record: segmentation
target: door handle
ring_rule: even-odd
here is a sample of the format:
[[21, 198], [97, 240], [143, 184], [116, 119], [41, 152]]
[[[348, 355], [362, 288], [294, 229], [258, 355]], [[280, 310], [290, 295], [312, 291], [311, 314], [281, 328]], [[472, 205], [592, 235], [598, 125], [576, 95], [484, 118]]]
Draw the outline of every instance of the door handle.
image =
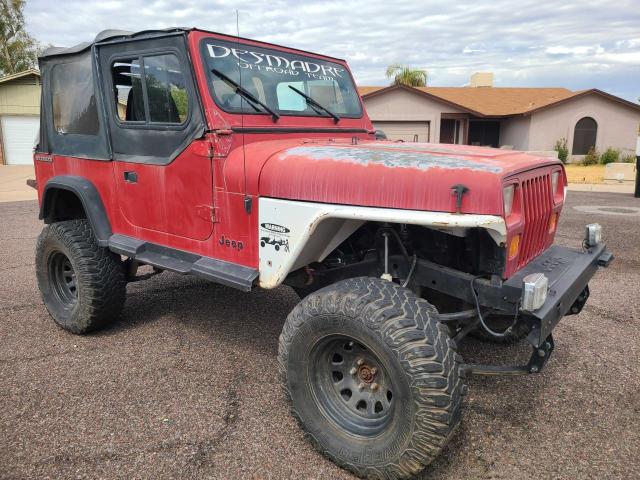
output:
[[137, 173], [133, 171], [125, 171], [123, 175], [124, 175], [124, 178], [125, 182], [132, 183], [137, 183], [138, 179]]

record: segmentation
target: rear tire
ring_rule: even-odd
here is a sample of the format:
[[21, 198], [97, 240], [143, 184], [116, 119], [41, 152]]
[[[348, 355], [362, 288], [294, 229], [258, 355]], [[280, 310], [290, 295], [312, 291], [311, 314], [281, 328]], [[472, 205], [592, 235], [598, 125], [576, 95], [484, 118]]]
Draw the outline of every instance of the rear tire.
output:
[[448, 336], [447, 328], [437, 321], [437, 311], [431, 304], [394, 283], [375, 278], [354, 278], [339, 282], [312, 293], [301, 301], [289, 315], [280, 336], [278, 361], [283, 385], [292, 413], [316, 448], [340, 466], [360, 476], [371, 478], [407, 478], [417, 473], [433, 460], [448, 441], [459, 422], [463, 383], [459, 373], [461, 358], [455, 351], [455, 343]]
[[115, 320], [123, 307], [126, 291], [125, 271], [120, 256], [105, 248], [99, 247], [87, 219], [60, 222], [45, 226], [38, 238], [36, 249], [36, 275], [42, 298], [52, 318], [62, 328], [76, 334], [86, 333], [99, 328]]

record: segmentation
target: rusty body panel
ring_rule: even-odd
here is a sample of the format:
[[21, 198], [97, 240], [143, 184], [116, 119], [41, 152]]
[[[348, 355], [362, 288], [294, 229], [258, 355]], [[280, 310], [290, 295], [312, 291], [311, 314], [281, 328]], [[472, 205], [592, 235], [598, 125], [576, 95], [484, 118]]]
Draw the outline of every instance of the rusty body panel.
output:
[[506, 178], [531, 169], [548, 167], [560, 164], [557, 160], [532, 156], [517, 152], [466, 146], [364, 141], [353, 144], [350, 140], [339, 139], [334, 141], [310, 142], [284, 149], [270, 156], [260, 173], [259, 194], [268, 197], [352, 205], [448, 212], [456, 212], [456, 197], [452, 193], [452, 186], [463, 183], [469, 189], [462, 199], [460, 213], [501, 215], [503, 211], [502, 186]]

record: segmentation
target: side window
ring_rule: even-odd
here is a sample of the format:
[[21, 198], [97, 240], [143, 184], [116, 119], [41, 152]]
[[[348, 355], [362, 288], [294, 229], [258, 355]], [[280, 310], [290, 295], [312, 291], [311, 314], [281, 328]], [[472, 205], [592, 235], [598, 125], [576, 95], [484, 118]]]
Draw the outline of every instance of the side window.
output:
[[51, 75], [51, 93], [54, 130], [61, 135], [71, 134], [92, 135], [97, 135], [99, 131], [99, 122], [94, 91], [91, 57], [87, 56], [76, 62], [58, 64], [53, 67]]
[[181, 70], [179, 62], [175, 54], [164, 54], [162, 55], [138, 57], [116, 60], [111, 67], [114, 89], [115, 106], [118, 118], [124, 122], [130, 122], [183, 124], [188, 116], [188, 96], [184, 76]]
[[132, 58], [130, 59], [124, 59], [114, 62], [112, 69], [113, 82], [115, 90], [116, 109], [118, 118], [122, 121], [145, 121], [145, 114], [140, 65], [139, 58]]
[[150, 122], [156, 122], [182, 124], [186, 119], [188, 110], [188, 98], [184, 76], [180, 69], [180, 65], [176, 56], [172, 54], [149, 56], [143, 58], [146, 88], [148, 97]]

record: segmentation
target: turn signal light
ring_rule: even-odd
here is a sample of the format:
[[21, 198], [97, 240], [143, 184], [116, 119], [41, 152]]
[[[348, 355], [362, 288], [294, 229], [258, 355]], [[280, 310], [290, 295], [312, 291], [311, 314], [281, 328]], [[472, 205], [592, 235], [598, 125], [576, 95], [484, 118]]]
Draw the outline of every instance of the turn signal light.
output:
[[552, 213], [552, 214], [549, 220], [548, 229], [548, 233], [551, 234], [556, 230], [557, 224], [557, 213]]
[[515, 235], [511, 240], [509, 244], [508, 255], [508, 260], [512, 260], [517, 257], [518, 253], [519, 253], [520, 235]]

